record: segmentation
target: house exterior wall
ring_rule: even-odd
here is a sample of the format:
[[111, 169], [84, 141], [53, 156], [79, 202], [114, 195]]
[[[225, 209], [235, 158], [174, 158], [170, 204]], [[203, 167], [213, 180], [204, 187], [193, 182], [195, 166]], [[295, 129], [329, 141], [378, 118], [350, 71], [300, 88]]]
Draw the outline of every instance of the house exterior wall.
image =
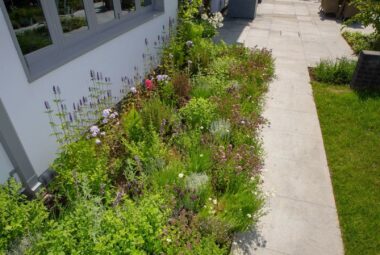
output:
[[[111, 78], [113, 96], [119, 96], [122, 85], [121, 77], [126, 76], [133, 77], [135, 65], [142, 71], [144, 65], [142, 54], [146, 52], [145, 37], [152, 43], [160, 35], [164, 24], [167, 31], [169, 24], [169, 17], [175, 18], [177, 14], [177, 0], [165, 0], [165, 12], [145, 23], [111, 40], [71, 61], [38, 79], [29, 83], [2, 12], [0, 12], [0, 98], [24, 150], [37, 176], [41, 174], [47, 169], [56, 156], [58, 145], [51, 133], [48, 116], [44, 111], [44, 100], [53, 100], [52, 86], [57, 85], [61, 88], [62, 98], [66, 100], [66, 104], [70, 107], [73, 102], [77, 102], [83, 96], [88, 96], [88, 88], [91, 84], [90, 75], [90, 70], [102, 72], [104, 76]], [[150, 52], [158, 51], [150, 42]]]

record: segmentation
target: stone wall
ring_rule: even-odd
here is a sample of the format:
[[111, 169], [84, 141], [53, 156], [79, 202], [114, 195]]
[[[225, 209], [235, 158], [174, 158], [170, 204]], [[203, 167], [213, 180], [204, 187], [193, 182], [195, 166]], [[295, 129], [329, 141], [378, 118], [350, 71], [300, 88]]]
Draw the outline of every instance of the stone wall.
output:
[[380, 91], [380, 52], [376, 51], [364, 51], [360, 53], [358, 62], [351, 84], [351, 88], [358, 90], [376, 90]]

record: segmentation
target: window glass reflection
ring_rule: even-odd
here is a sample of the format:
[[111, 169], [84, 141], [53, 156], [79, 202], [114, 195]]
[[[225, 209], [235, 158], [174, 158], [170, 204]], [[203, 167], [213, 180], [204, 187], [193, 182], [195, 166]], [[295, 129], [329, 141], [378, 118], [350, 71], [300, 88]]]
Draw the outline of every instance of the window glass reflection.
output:
[[4, 2], [7, 10], [20, 47], [23, 54], [27, 54], [35, 51], [45, 47], [52, 44], [52, 42], [43, 11], [39, 0], [31, 0], [27, 1], [23, 0], [5, 0]]
[[121, 4], [122, 14], [126, 14], [132, 12], [136, 10], [135, 0], [121, 0]]
[[148, 6], [152, 4], [152, 0], [141, 0], [141, 6], [144, 6], [142, 7], [147, 6]]
[[113, 0], [94, 0], [94, 6], [96, 14], [97, 22], [100, 24], [102, 24], [110, 21], [115, 19], [115, 15], [114, 11]]
[[88, 26], [83, 1], [81, 0], [56, 0], [58, 12], [60, 16], [60, 19], [63, 32], [66, 34], [81, 30], [87, 30]]

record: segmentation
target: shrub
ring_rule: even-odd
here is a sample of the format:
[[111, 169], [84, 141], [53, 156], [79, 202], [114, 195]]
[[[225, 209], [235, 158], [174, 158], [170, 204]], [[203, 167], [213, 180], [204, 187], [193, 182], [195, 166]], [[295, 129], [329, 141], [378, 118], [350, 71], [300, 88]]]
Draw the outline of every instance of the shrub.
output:
[[74, 143], [69, 144], [54, 162], [52, 167], [58, 174], [58, 178], [55, 179], [49, 188], [58, 194], [69, 202], [74, 201], [78, 195], [84, 192], [83, 188], [88, 189], [91, 194], [100, 194], [104, 187], [110, 189], [110, 180], [107, 169], [109, 162], [109, 149], [105, 146], [99, 146], [92, 140], [83, 139]]
[[368, 35], [358, 32], [354, 32], [344, 31], [342, 34], [343, 36], [356, 54], [359, 54], [361, 51], [366, 50], [380, 50], [380, 38], [377, 37], [375, 33], [369, 34]]
[[159, 195], [147, 195], [137, 204], [125, 198], [122, 204], [114, 208], [107, 208], [101, 203], [101, 199], [97, 197], [88, 199], [82, 198], [77, 201], [71, 211], [64, 214], [60, 220], [56, 221], [49, 221], [43, 234], [37, 237], [31, 248], [28, 250], [27, 254], [74, 254], [79, 251], [84, 254], [158, 254], [162, 251], [161, 244], [161, 236], [162, 230], [167, 220], [169, 211], [164, 206], [164, 202]]
[[179, 99], [180, 100], [180, 104], [184, 103], [187, 99], [188, 101], [191, 88], [190, 79], [189, 75], [184, 72], [176, 72], [178, 73], [174, 74], [172, 82], [173, 83], [174, 91], [176, 95]]
[[314, 78], [318, 81], [323, 82], [337, 84], [349, 84], [351, 81], [356, 65], [356, 61], [347, 59], [348, 58], [341, 58], [343, 59], [338, 59], [334, 61], [328, 60], [323, 60], [312, 70], [312, 74]]
[[171, 108], [161, 102], [160, 98], [154, 98], [145, 102], [142, 110], [141, 111], [141, 116], [143, 123], [145, 127], [152, 125], [155, 131], [161, 135], [165, 135], [170, 129], [171, 124], [174, 119], [173, 112]]
[[0, 208], [1, 206], [0, 215], [0, 253], [3, 254], [13, 245], [17, 245], [21, 238], [25, 236], [29, 236], [35, 234], [48, 216], [47, 212], [42, 202], [38, 199], [31, 201], [27, 201], [25, 196], [20, 194], [21, 185], [17, 184], [15, 180], [13, 178], [3, 185], [0, 185]]
[[202, 126], [206, 128], [208, 127], [215, 118], [216, 116], [215, 111], [216, 113], [216, 106], [208, 100], [203, 98], [194, 98], [190, 100], [186, 106], [180, 109], [180, 114], [184, 120], [186, 124], [187, 124], [191, 127]]
[[223, 119], [219, 119], [211, 123], [210, 131], [214, 136], [217, 140], [223, 141], [227, 141], [231, 133], [231, 123], [227, 120]]

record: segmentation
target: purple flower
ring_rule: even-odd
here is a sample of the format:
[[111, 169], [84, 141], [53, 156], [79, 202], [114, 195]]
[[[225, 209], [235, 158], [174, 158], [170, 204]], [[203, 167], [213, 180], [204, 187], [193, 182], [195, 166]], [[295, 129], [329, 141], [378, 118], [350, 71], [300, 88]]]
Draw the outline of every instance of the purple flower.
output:
[[46, 101], [44, 102], [46, 110], [50, 110], [51, 109], [50, 106], [49, 102]]
[[157, 77], [157, 81], [164, 81], [169, 80], [169, 76], [167, 75], [157, 75], [156, 79]]
[[108, 119], [106, 118], [104, 118], [102, 122], [103, 124], [107, 124], [108, 123]]
[[112, 111], [111, 109], [104, 109], [102, 113], [102, 116], [105, 118], [109, 117]]

